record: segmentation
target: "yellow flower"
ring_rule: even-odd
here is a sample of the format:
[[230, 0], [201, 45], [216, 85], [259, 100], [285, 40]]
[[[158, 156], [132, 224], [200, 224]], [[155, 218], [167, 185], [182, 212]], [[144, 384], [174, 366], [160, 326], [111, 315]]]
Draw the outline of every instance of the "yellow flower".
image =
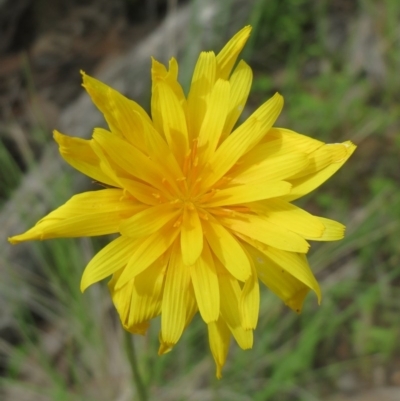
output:
[[106, 85], [83, 73], [83, 85], [107, 121], [110, 131], [96, 127], [90, 141], [54, 133], [62, 157], [79, 171], [107, 186], [107, 188], [77, 195], [38, 222], [34, 227], [23, 234], [10, 238], [10, 242], [61, 237], [94, 236], [115, 233], [121, 234], [93, 258], [84, 271], [81, 284], [82, 291], [92, 284], [112, 275], [109, 285], [112, 298], [125, 329], [133, 333], [145, 334], [151, 319], [161, 314], [160, 353], [168, 352], [177, 342], [197, 311], [207, 325], [211, 350], [216, 363], [218, 378], [225, 362], [232, 334], [242, 349], [251, 348], [259, 311], [259, 279], [291, 308], [299, 313], [305, 297], [311, 288], [320, 300], [320, 288], [307, 263], [308, 240], [329, 241], [342, 239], [345, 226], [331, 220], [314, 216], [290, 203], [318, 187], [341, 167], [356, 148], [351, 142], [328, 145], [286, 129], [272, 127], [283, 106], [283, 98], [277, 93], [253, 113], [245, 122], [234, 128], [243, 109], [251, 87], [252, 71], [243, 60], [233, 68], [252, 28], [246, 26], [232, 38], [217, 56], [212, 52], [202, 52], [196, 65], [187, 98], [177, 80], [178, 68], [176, 60], [171, 58], [168, 69], [153, 59], [151, 117], [137, 104]]

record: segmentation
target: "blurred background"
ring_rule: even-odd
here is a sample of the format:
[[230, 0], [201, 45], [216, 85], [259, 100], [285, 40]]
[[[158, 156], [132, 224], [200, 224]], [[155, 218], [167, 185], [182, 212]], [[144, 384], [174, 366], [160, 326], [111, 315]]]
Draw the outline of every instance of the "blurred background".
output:
[[337, 243], [313, 244], [309, 256], [311, 266], [322, 285], [323, 301], [320, 307], [312, 294], [307, 298], [302, 315], [295, 315], [265, 288], [262, 292], [261, 311], [253, 349], [245, 352], [232, 345], [222, 381], [216, 380], [204, 325], [197, 316], [172, 353], [158, 358], [158, 321], [145, 338], [138, 337], [140, 366], [154, 400], [261, 401], [376, 401], [400, 401], [400, 167], [400, 3], [396, 0], [185, 0], [0, 0], [0, 360], [0, 399], [18, 401], [127, 401], [133, 399], [130, 373], [122, 343], [122, 331], [104, 282], [81, 294], [79, 288], [80, 276], [86, 264], [109, 238], [54, 240], [11, 247], [6, 237], [21, 232], [78, 191], [93, 188], [93, 183], [63, 162], [51, 137], [54, 128], [73, 136], [89, 137], [94, 127], [105, 123], [81, 87], [80, 68], [149, 108], [151, 55], [164, 62], [172, 56], [179, 58], [181, 83], [187, 88], [199, 50], [219, 50], [231, 35], [248, 23], [253, 26], [252, 35], [242, 55], [254, 70], [254, 83], [243, 118], [278, 90], [285, 98], [285, 108], [277, 124], [328, 142], [353, 141], [359, 148], [339, 173], [299, 203], [308, 211], [343, 222], [347, 227], [346, 239]]

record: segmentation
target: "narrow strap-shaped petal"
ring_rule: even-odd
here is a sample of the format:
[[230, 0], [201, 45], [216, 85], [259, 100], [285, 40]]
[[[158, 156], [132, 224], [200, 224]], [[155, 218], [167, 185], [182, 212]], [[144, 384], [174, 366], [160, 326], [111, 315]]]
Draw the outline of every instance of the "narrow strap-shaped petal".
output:
[[191, 280], [193, 285], [194, 291], [201, 316], [205, 323], [215, 322], [218, 319], [220, 311], [220, 300], [218, 279], [213, 258], [208, 246], [205, 242], [201, 256], [198, 259], [195, 265], [190, 267]]
[[[189, 285], [186, 294], [186, 318], [184, 327], [183, 331], [188, 327], [198, 310], [194, 292], [192, 285]], [[175, 344], [167, 343], [163, 338], [161, 330], [159, 333], [160, 348], [159, 346], [158, 354], [161, 355], [165, 354], [169, 352], [173, 349]]]
[[281, 196], [289, 193], [292, 185], [285, 181], [267, 182], [269, 181], [256, 185], [253, 184], [241, 185], [225, 189], [217, 190], [214, 195], [207, 204], [208, 207], [226, 206], [244, 203]]
[[[172, 89], [175, 94], [185, 113], [186, 113], [186, 99], [182, 88], [178, 81], [178, 64], [176, 58], [171, 58], [169, 61], [169, 69], [170, 70], [166, 71], [165, 67], [161, 73], [161, 69], [155, 68], [154, 73], [152, 67], [152, 78], [153, 82], [156, 81], [163, 81]], [[159, 63], [153, 59], [153, 65]]]
[[324, 227], [324, 231], [321, 237], [315, 238], [309, 238], [315, 241], [334, 241], [339, 240], [344, 238], [345, 231], [346, 227], [342, 224], [336, 221], [321, 217], [313, 216], [315, 217], [322, 223]]
[[220, 140], [220, 142], [223, 142], [231, 132], [244, 109], [251, 88], [252, 80], [252, 69], [242, 60], [241, 60], [232, 75], [229, 81], [230, 85], [230, 90], [229, 109], [228, 113]]
[[216, 322], [212, 322], [208, 324], [208, 334], [210, 349], [212, 353], [216, 366], [216, 377], [221, 380], [222, 377], [222, 369], [225, 364], [226, 359], [228, 354], [231, 336], [230, 331], [224, 320], [221, 318]]
[[151, 70], [152, 78], [152, 84], [151, 107], [151, 114], [154, 127], [158, 133], [161, 137], [165, 138], [163, 124], [163, 120], [161, 110], [161, 105], [159, 93], [157, 87], [160, 81], [158, 78], [160, 76], [165, 76], [167, 73], [165, 66], [157, 61], [152, 57], [152, 66]]
[[[301, 178], [290, 180], [292, 182], [293, 186], [291, 193], [285, 196], [285, 200], [291, 201], [299, 198], [307, 194], [315, 189], [323, 183], [335, 173], [339, 170], [352, 154], [356, 148], [356, 146], [350, 142], [345, 142], [341, 144], [325, 145], [325, 146], [332, 146], [332, 155], [338, 155], [339, 157], [334, 157], [329, 165], [319, 171], [315, 171]], [[342, 149], [338, 149], [339, 146]], [[311, 153], [310, 157], [312, 157]]]
[[157, 92], [157, 85], [161, 82], [166, 83], [174, 93], [186, 115], [186, 99], [182, 88], [177, 79], [178, 77], [178, 64], [175, 58], [171, 58], [169, 62], [169, 68], [168, 72], [163, 64], [152, 58], [152, 67], [151, 71], [152, 75], [152, 99], [151, 104], [153, 120], [157, 130], [161, 133], [163, 132], [163, 124], [160, 99]]
[[232, 177], [231, 183], [234, 184], [259, 183], [267, 181], [273, 181], [286, 180], [297, 173], [303, 171], [308, 166], [309, 162], [308, 155], [301, 153], [293, 153], [280, 156], [268, 158], [261, 162], [256, 164], [254, 163], [250, 164], [241, 164], [233, 171], [228, 174]]
[[289, 273], [263, 253], [252, 246], [245, 244], [245, 246], [251, 256], [256, 269], [257, 270], [258, 278], [289, 307], [296, 312], [300, 314], [304, 300], [310, 289], [311, 288]]
[[181, 256], [179, 241], [175, 241], [171, 255], [170, 262], [168, 266], [165, 284], [162, 306], [161, 329], [163, 341], [168, 344], [176, 344], [181, 336], [185, 326], [186, 318], [186, 300], [190, 282], [190, 270], [184, 265]]
[[183, 219], [181, 227], [181, 247], [182, 257], [184, 265], [189, 266], [194, 265], [200, 256], [202, 252], [203, 248], [203, 231], [200, 219], [198, 213], [196, 209], [190, 209], [187, 207], [185, 207], [183, 213]]
[[216, 261], [216, 266], [219, 279], [221, 313], [221, 317], [225, 322], [229, 328], [238, 344], [243, 349], [248, 349], [252, 347], [253, 341], [253, 330], [246, 330], [242, 327], [239, 310], [239, 302], [241, 291], [239, 283], [221, 264], [217, 259]]
[[282, 154], [295, 152], [299, 152], [309, 154], [313, 152], [325, 144], [322, 142], [309, 136], [298, 133], [292, 130], [286, 128], [272, 127], [267, 134], [260, 143], [260, 145], [268, 144], [271, 140], [272, 141], [278, 140], [280, 144], [280, 150]]
[[251, 273], [250, 263], [247, 256], [236, 239], [217, 221], [211, 217], [208, 221], [202, 221], [205, 236], [213, 252], [230, 273], [236, 278], [241, 281], [246, 281]]
[[[240, 158], [236, 166], [234, 166], [228, 174], [238, 174], [243, 171], [252, 166], [255, 166], [271, 158], [275, 158], [287, 155], [309, 154], [324, 145], [324, 143], [287, 129], [278, 128], [272, 127], [257, 146]], [[294, 174], [298, 173], [296, 170]]]
[[331, 164], [336, 160], [341, 160], [345, 156], [347, 152], [346, 147], [341, 144], [325, 144], [319, 148], [315, 151], [308, 155], [309, 163], [304, 169], [298, 172], [291, 177], [291, 180], [297, 180], [303, 177], [315, 174], [315, 173], [324, 169]]
[[144, 336], [147, 332], [150, 326], [150, 322], [149, 321], [146, 321], [132, 325], [128, 325], [130, 324], [128, 323], [123, 322], [123, 328], [133, 334], [136, 334]]
[[144, 129], [147, 151], [151, 159], [156, 163], [165, 167], [162, 172], [163, 174], [163, 185], [166, 185], [167, 180], [168, 185], [172, 187], [174, 191], [178, 191], [178, 187], [176, 182], [176, 178], [183, 177], [183, 172], [167, 143], [155, 130], [153, 126], [149, 124], [145, 124]]
[[118, 232], [118, 226], [123, 219], [130, 216], [135, 213], [143, 210], [143, 206], [139, 204], [132, 199], [123, 197], [123, 191], [119, 189], [106, 189], [102, 190], [87, 192], [74, 196], [63, 205], [53, 211], [43, 218], [32, 228], [23, 234], [10, 238], [10, 242], [15, 244], [23, 241], [32, 240], [41, 240], [53, 238], [67, 237], [96, 236], [114, 233]]
[[[260, 295], [258, 279], [257, 272], [255, 268], [254, 263], [250, 254], [248, 254], [252, 271], [251, 275], [244, 285], [241, 294], [239, 301], [239, 310], [241, 319], [241, 323], [242, 327], [246, 330], [253, 330], [256, 328], [258, 320], [260, 304]], [[245, 247], [246, 254], [248, 253]]]
[[245, 205], [251, 210], [259, 214], [272, 223], [280, 226], [299, 234], [307, 239], [321, 238], [325, 229], [323, 222], [321, 222], [319, 218], [294, 205], [280, 199], [271, 199], [267, 200]]
[[159, 315], [161, 312], [162, 297], [165, 279], [165, 275], [169, 258], [162, 255], [143, 272], [137, 275], [133, 280], [130, 311], [128, 321], [128, 327], [134, 326], [141, 323], [148, 321]]
[[188, 132], [185, 113], [175, 94], [169, 86], [164, 81], [157, 84], [156, 89], [159, 97], [161, 114], [162, 114], [163, 126], [164, 133], [168, 144], [175, 157], [181, 166], [189, 148], [188, 141]]
[[[164, 190], [162, 193], [158, 190], [149, 185], [143, 183], [136, 180], [132, 176], [132, 179], [125, 178], [126, 174], [121, 168], [111, 165], [111, 161], [103, 149], [97, 142], [93, 142], [92, 147], [95, 152], [99, 156], [101, 169], [114, 180], [119, 183], [117, 184], [139, 201], [151, 206], [160, 204], [163, 199]], [[164, 198], [165, 202], [167, 199]]]
[[129, 331], [131, 331], [127, 324], [129, 316], [131, 303], [131, 298], [133, 283], [133, 281], [127, 283], [124, 287], [117, 290], [115, 289], [115, 285], [123, 270], [123, 267], [115, 271], [111, 279], [108, 283], [108, 286], [113, 303], [119, 315], [122, 325]]
[[198, 307], [194, 290], [193, 286], [190, 281], [190, 284], [187, 292], [186, 303], [186, 312], [185, 329], [189, 326], [193, 318], [198, 311]]
[[130, 131], [125, 131], [125, 127], [129, 126], [130, 117], [130, 113], [134, 112], [138, 112], [142, 119], [146, 120], [151, 123], [151, 121], [144, 109], [135, 102], [126, 98], [122, 94], [94, 78], [82, 72], [83, 82], [83, 86], [87, 91], [94, 103], [103, 114], [112, 132], [119, 135], [129, 137]]
[[214, 85], [216, 80], [216, 58], [214, 52], [202, 52], [197, 60], [192, 79], [188, 99], [187, 117], [189, 137], [189, 142], [198, 137], [203, 121], [204, 116], [206, 112], [206, 100]]
[[305, 255], [300, 253], [288, 252], [283, 251], [270, 247], [264, 249], [263, 253], [280, 266], [287, 272], [302, 282], [316, 293], [319, 303], [321, 300], [321, 291], [319, 285], [312, 272], [310, 268]]
[[221, 144], [210, 161], [212, 173], [204, 179], [203, 187], [210, 186], [221, 178], [243, 155], [254, 147], [263, 137], [271, 127], [279, 115], [283, 105], [283, 99], [277, 92], [270, 100], [265, 103], [255, 112]]
[[219, 142], [226, 119], [230, 100], [229, 96], [230, 86], [228, 81], [222, 80], [218, 80], [212, 90], [206, 102], [207, 107], [203, 122], [202, 123], [198, 138], [198, 152], [200, 159], [200, 163], [207, 161], [214, 152]]
[[234, 218], [221, 216], [219, 220], [224, 226], [235, 232], [241, 233], [272, 247], [292, 252], [308, 253], [309, 245], [306, 240], [299, 235], [281, 226], [272, 223], [267, 219], [259, 216], [248, 214], [238, 213]]
[[123, 236], [124, 235], [135, 238], [138, 238], [151, 235], [160, 229], [172, 220], [176, 220], [181, 212], [181, 211], [169, 203], [168, 203], [146, 208], [146, 209], [125, 220], [120, 225], [119, 230]]
[[133, 197], [147, 205], [152, 206], [158, 205], [163, 202], [167, 201], [167, 199], [163, 197], [162, 193], [151, 186], [136, 180], [118, 177], [119, 182], [123, 185], [124, 189], [133, 196]]
[[66, 136], [55, 130], [53, 133], [55, 141], [59, 144], [59, 151], [64, 160], [65, 160], [73, 167], [84, 174], [102, 183], [116, 187], [120, 185], [105, 173], [100, 166], [100, 161], [93, 149], [91, 145], [93, 141], [79, 138]]
[[179, 230], [170, 225], [167, 225], [157, 232], [146, 238], [139, 239], [138, 244], [135, 249], [131, 254], [131, 257], [128, 262], [116, 285], [116, 288], [120, 288], [137, 275], [146, 269], [170, 247], [179, 233]]
[[218, 54], [217, 57], [217, 78], [228, 79], [229, 76], [240, 52], [241, 52], [249, 37], [251, 32], [251, 26], [246, 26], [233, 36]]
[[121, 236], [109, 244], [96, 254], [86, 267], [83, 274], [80, 287], [82, 292], [91, 285], [109, 276], [125, 266], [130, 258], [134, 250], [137, 245], [137, 241]]
[[165, 189], [162, 183], [162, 175], [157, 165], [137, 149], [126, 142], [116, 137], [110, 136], [105, 130], [97, 128], [94, 132], [93, 139], [102, 147], [104, 152], [125, 172], [125, 175], [136, 177], [161, 190]]
[[113, 303], [120, 317], [121, 323], [125, 330], [126, 330], [133, 334], [145, 335], [150, 325], [149, 321], [142, 321], [138, 323], [134, 324], [129, 324], [129, 320], [132, 310], [131, 303], [132, 305], [133, 285], [133, 280], [129, 281], [123, 288], [116, 289], [115, 286], [123, 270], [122, 268], [114, 273], [111, 279], [108, 284], [109, 289]]

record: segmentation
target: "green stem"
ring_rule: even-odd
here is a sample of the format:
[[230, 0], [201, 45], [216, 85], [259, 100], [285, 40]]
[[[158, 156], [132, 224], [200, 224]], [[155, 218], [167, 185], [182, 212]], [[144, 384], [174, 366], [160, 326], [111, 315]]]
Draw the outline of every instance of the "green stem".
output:
[[134, 347], [132, 335], [128, 331], [124, 330], [124, 338], [127, 356], [130, 364], [133, 376], [133, 380], [137, 393], [139, 401], [148, 401], [147, 389], [141, 376], [139, 371], [136, 352]]

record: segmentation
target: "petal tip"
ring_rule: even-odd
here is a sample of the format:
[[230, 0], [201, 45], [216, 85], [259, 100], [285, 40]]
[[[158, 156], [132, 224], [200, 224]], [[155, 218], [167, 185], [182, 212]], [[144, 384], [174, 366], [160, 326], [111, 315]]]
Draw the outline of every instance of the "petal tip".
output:
[[19, 236], [14, 236], [12, 237], [8, 237], [8, 242], [13, 245], [15, 245], [21, 242], [22, 241], [20, 241], [17, 239], [15, 239]]
[[158, 351], [158, 355], [160, 356], [168, 353], [172, 350], [174, 345], [172, 344], [168, 344], [164, 342], [160, 343], [160, 346]]
[[81, 293], [84, 293], [85, 291], [90, 285], [86, 280], [85, 281], [83, 276], [80, 283], [80, 289]]
[[60, 131], [54, 130], [53, 131], [53, 138], [57, 143], [57, 144], [61, 145], [63, 140], [64, 135], [59, 132]]

